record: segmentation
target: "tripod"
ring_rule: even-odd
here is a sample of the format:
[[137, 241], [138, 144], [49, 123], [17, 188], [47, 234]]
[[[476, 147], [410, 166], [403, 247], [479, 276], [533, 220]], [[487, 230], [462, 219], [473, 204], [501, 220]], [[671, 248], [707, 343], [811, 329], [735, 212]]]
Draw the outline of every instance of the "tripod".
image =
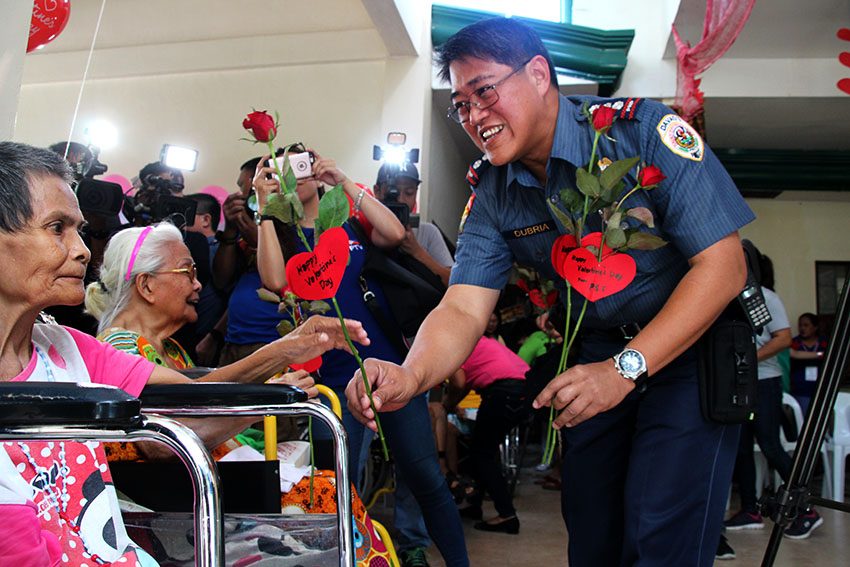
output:
[[771, 567], [775, 560], [785, 527], [812, 504], [850, 513], [850, 505], [812, 496], [808, 488], [820, 450], [830, 415], [836, 399], [841, 379], [847, 369], [850, 352], [850, 301], [847, 296], [850, 285], [845, 284], [840, 298], [830, 341], [825, 356], [822, 378], [817, 383], [807, 419], [804, 425], [794, 454], [792, 468], [787, 482], [781, 486], [773, 497], [766, 498], [764, 503], [771, 512], [770, 516], [775, 523], [762, 563], [762, 567]]

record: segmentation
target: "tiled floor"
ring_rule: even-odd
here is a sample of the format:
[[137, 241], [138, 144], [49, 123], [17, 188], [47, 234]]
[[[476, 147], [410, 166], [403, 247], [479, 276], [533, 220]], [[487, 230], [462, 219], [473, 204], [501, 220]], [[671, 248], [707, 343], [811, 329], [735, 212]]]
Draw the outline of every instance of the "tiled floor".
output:
[[[471, 563], [475, 567], [504, 566], [566, 566], [566, 531], [561, 518], [559, 493], [545, 490], [532, 482], [539, 473], [530, 468], [525, 468], [517, 489], [515, 503], [521, 523], [520, 535], [488, 533], [472, 529], [472, 521], [464, 520], [464, 530]], [[809, 539], [796, 541], [783, 538], [774, 566], [779, 567], [829, 567], [850, 565], [850, 515], [820, 508], [825, 523]], [[772, 523], [767, 520], [765, 529], [733, 532], [728, 534], [728, 538], [737, 555], [736, 560], [716, 561], [717, 567], [747, 567], [760, 565], [769, 540]], [[436, 549], [432, 547], [428, 553], [429, 562], [434, 567], [444, 565]], [[388, 510], [378, 509], [375, 516], [392, 526], [392, 516], [386, 517]], [[490, 502], [485, 502], [484, 518], [496, 515]]]

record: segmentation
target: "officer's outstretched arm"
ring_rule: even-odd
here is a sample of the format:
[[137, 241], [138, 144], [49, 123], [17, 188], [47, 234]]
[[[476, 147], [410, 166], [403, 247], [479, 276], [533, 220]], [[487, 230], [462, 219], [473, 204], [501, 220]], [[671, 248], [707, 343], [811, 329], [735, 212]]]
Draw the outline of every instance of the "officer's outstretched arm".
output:
[[[476, 286], [458, 284], [450, 286], [439, 306], [432, 311], [420, 328], [409, 354], [401, 366], [375, 359], [366, 359], [364, 366], [371, 386], [376, 409], [380, 411], [393, 411], [406, 405], [412, 397], [440, 383], [459, 368], [466, 359], [481, 336], [499, 297], [499, 291]], [[374, 418], [359, 370], [347, 386], [346, 394], [349, 408], [354, 416], [371, 428], [375, 430]]]

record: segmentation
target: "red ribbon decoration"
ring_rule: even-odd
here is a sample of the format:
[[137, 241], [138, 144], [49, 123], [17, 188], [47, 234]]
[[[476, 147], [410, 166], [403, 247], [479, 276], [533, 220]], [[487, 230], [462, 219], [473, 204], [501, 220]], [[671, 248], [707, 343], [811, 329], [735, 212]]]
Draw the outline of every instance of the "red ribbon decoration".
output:
[[300, 298], [307, 300], [321, 300], [333, 298], [341, 283], [349, 257], [348, 235], [342, 227], [336, 227], [327, 230], [321, 234], [318, 244], [312, 252], [305, 252], [294, 255], [286, 265], [286, 275], [291, 291]]
[[34, 0], [33, 9], [28, 42], [26, 51], [28, 53], [54, 40], [64, 29], [68, 22], [70, 14], [70, 0]]

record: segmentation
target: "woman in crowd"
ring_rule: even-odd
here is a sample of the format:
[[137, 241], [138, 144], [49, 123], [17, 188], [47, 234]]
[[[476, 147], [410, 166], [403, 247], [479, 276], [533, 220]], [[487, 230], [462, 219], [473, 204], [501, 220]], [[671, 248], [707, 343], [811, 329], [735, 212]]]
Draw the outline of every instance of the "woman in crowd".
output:
[[[449, 566], [468, 565], [462, 527], [454, 501], [439, 467], [425, 396], [419, 396], [404, 408], [381, 416], [382, 425], [397, 468], [404, 477], [421, 508], [428, 532]], [[331, 186], [341, 184], [354, 206], [373, 227], [370, 238], [373, 245], [386, 248], [397, 247], [404, 237], [404, 228], [391, 211], [346, 176], [333, 161], [316, 154], [311, 177], [298, 179], [297, 194], [304, 208], [304, 216], [299, 222], [308, 242], [312, 242], [319, 207], [320, 187], [325, 184]], [[403, 355], [395, 350], [391, 342], [364, 302], [364, 285], [371, 291], [389, 320], [391, 316], [379, 282], [367, 276], [360, 277], [367, 250], [347, 221], [343, 226], [348, 235], [350, 258], [336, 296], [344, 316], [361, 320], [371, 339], [370, 346], [359, 349], [362, 359], [373, 357], [400, 362]], [[289, 226], [284, 238], [279, 240], [273, 220], [259, 215], [258, 266], [263, 286], [278, 293], [287, 285], [285, 264], [294, 253], [306, 251], [294, 228]], [[342, 398], [347, 384], [357, 368], [355, 358], [345, 353], [327, 353], [318, 372], [321, 382], [330, 387]], [[354, 419], [343, 403], [343, 420], [349, 439], [349, 460], [353, 481], [362, 467], [360, 448], [366, 428]], [[273, 169], [266, 166], [270, 156], [265, 156], [258, 166], [253, 182], [262, 211], [270, 194], [281, 190]]]
[[476, 417], [469, 448], [474, 477], [479, 490], [470, 500], [471, 506], [464, 509], [464, 515], [480, 520], [482, 516], [483, 491], [490, 495], [498, 515], [486, 521], [479, 521], [474, 526], [477, 530], [518, 534], [520, 523], [513, 505], [512, 496], [502, 472], [499, 446], [509, 431], [523, 420], [530, 410], [525, 394], [525, 376], [529, 369], [528, 364], [496, 339], [482, 336], [470, 355], [449, 382], [449, 390], [443, 401], [447, 412], [451, 412], [470, 390], [474, 389], [482, 398]]
[[[4, 315], [0, 322], [0, 379], [7, 381], [71, 382], [107, 384], [119, 387], [136, 396], [147, 383], [175, 383], [189, 380], [171, 368], [156, 365], [141, 357], [129, 356], [78, 331], [56, 325], [35, 324], [40, 311], [50, 306], [79, 304], [84, 298], [83, 278], [91, 255], [78, 234], [84, 219], [69, 184], [72, 175], [66, 162], [50, 151], [12, 142], [0, 142], [0, 262], [6, 269], [0, 281], [0, 306]], [[6, 442], [0, 445], [0, 565], [43, 565], [97, 563], [122, 561], [129, 565], [154, 565], [153, 559], [127, 538], [100, 444], [67, 442]], [[303, 362], [345, 342], [337, 320], [314, 317], [308, 324], [286, 338], [269, 353], [279, 368], [291, 362]], [[209, 379], [249, 379], [250, 375], [224, 370]], [[369, 342], [360, 323], [349, 322], [348, 327], [360, 342]], [[99, 506], [86, 506], [97, 498]]]
[[791, 373], [790, 386], [792, 394], [798, 401], [805, 416], [819, 376], [827, 346], [827, 339], [819, 334], [819, 320], [817, 315], [808, 312], [801, 315], [798, 320], [798, 328], [799, 334], [792, 339], [790, 352], [791, 362]]

